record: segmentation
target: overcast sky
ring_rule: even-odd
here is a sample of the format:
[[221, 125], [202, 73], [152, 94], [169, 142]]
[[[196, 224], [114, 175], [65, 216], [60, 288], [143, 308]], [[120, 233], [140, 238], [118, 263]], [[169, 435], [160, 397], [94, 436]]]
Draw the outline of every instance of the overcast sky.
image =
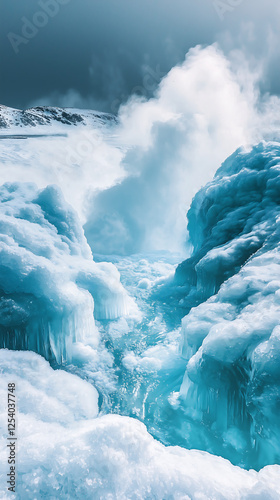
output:
[[23, 108], [38, 104], [89, 107], [106, 111], [116, 111], [119, 104], [134, 92], [150, 95], [163, 74], [167, 73], [172, 66], [182, 61], [189, 48], [198, 44], [207, 45], [217, 41], [226, 54], [235, 49], [241, 49], [251, 63], [262, 62], [265, 68], [262, 90], [280, 94], [280, 37], [279, 33], [280, 9], [279, 0], [90, 0], [0, 0], [0, 20], [1, 26], [0, 57], [1, 63], [0, 102], [9, 106]]

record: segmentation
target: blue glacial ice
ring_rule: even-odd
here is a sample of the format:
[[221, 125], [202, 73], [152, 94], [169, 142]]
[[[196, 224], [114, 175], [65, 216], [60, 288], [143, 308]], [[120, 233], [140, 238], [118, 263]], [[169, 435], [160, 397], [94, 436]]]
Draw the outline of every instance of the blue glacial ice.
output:
[[203, 422], [203, 432], [216, 453], [226, 456], [236, 463], [257, 468], [273, 463], [280, 463], [280, 423], [278, 418], [280, 399], [280, 339], [279, 335], [280, 295], [280, 260], [279, 256], [280, 226], [280, 148], [278, 143], [261, 143], [249, 152], [239, 150], [225, 162], [215, 175], [214, 180], [203, 188], [195, 197], [188, 215], [190, 236], [193, 247], [193, 255], [176, 269], [175, 282], [181, 290], [181, 307], [191, 311], [182, 319], [182, 335], [181, 344], [182, 354], [187, 362], [185, 377], [180, 389], [180, 400], [188, 422]]
[[51, 186], [39, 191], [34, 184], [13, 183], [3, 185], [0, 189], [0, 273], [1, 277], [0, 290], [0, 346], [12, 349], [23, 349], [32, 350], [58, 362], [71, 358], [71, 346], [74, 342], [87, 340], [93, 345], [97, 345], [99, 336], [94, 319], [111, 319], [127, 314], [134, 304], [121, 284], [118, 270], [110, 263], [95, 263], [88, 245], [80, 222], [74, 210], [65, 201], [59, 188]]

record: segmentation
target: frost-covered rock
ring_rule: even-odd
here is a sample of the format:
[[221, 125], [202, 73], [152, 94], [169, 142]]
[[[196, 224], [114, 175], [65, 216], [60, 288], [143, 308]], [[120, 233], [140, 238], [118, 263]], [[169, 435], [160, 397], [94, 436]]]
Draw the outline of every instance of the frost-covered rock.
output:
[[86, 339], [94, 345], [98, 342], [98, 332], [95, 326], [93, 314], [99, 319], [109, 319], [116, 318], [128, 312], [131, 302], [120, 282], [118, 270], [111, 264], [94, 262], [82, 228], [76, 213], [65, 201], [59, 189], [51, 185], [39, 192], [34, 184], [14, 183], [3, 185], [0, 189], [0, 346], [15, 349], [24, 349], [36, 351], [48, 359], [55, 357], [57, 361], [71, 358], [71, 345], [73, 341], [81, 341]]
[[216, 444], [212, 445], [217, 452], [223, 453], [237, 463], [256, 467], [280, 462], [280, 423], [278, 418], [280, 401], [280, 227], [280, 145], [276, 143], [262, 143], [248, 152], [239, 150], [223, 164], [212, 181], [195, 196], [189, 214], [189, 231], [194, 250], [190, 259], [179, 266], [176, 273], [176, 280], [183, 288], [186, 297], [182, 300], [187, 309], [197, 304], [182, 321], [182, 352], [188, 361], [185, 378], [181, 388], [181, 397], [186, 407], [187, 418], [203, 422], [205, 432], [209, 433]]
[[88, 110], [81, 110], [73, 108], [59, 108], [48, 106], [40, 106], [24, 110], [20, 110], [0, 105], [0, 130], [3, 129], [8, 130], [12, 129], [14, 130], [27, 127], [31, 130], [39, 126], [49, 127], [54, 125], [62, 127], [65, 126], [76, 126], [80, 125], [89, 126], [116, 122], [115, 116], [105, 113]]
[[193, 450], [189, 451], [178, 447], [166, 447], [152, 438], [144, 425], [135, 419], [113, 415], [108, 415], [96, 418], [96, 392], [92, 386], [76, 377], [59, 370], [54, 372], [45, 360], [33, 353], [0, 350], [1, 376], [0, 381], [0, 495], [3, 500], [10, 498], [12, 494], [7, 491], [7, 478], [6, 417], [7, 383], [13, 381], [16, 385], [17, 415], [17, 461], [16, 494], [12, 496], [17, 500], [51, 499], [106, 500], [146, 500], [150, 499], [191, 500], [250, 500], [257, 499], [276, 500], [280, 496], [279, 477], [279, 466], [269, 466], [259, 472], [242, 470], [219, 457]]

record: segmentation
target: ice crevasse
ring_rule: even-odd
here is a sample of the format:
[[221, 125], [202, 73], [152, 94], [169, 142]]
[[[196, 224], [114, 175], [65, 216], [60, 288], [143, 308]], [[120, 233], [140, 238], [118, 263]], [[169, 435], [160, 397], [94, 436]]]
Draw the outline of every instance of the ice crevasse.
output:
[[182, 319], [182, 332], [181, 351], [188, 364], [179, 396], [186, 420], [203, 424], [200, 428], [216, 453], [230, 458], [236, 464], [258, 468], [280, 462], [280, 423], [279, 418], [280, 398], [280, 143], [264, 143], [254, 147], [250, 152], [240, 149], [224, 162], [211, 182], [199, 191], [193, 201], [188, 215], [190, 237], [193, 247], [192, 256], [177, 268], [175, 279], [177, 293], [181, 295], [180, 305], [188, 314]]
[[113, 319], [128, 313], [133, 303], [121, 284], [119, 274], [115, 266], [109, 263], [95, 263], [77, 215], [70, 205], [66, 203], [59, 188], [55, 186], [49, 186], [39, 191], [34, 184], [20, 183], [6, 183], [0, 189], [0, 348], [31, 350], [43, 355], [47, 359], [54, 359], [58, 362], [71, 359], [71, 344], [76, 341], [86, 341], [96, 346], [98, 342], [98, 332], [93, 319]]

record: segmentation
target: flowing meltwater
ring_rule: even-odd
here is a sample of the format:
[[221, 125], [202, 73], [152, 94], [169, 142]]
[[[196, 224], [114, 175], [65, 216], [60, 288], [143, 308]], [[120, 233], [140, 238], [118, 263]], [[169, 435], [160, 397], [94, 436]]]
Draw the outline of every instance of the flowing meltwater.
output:
[[[182, 259], [182, 255], [165, 253], [158, 254], [137, 255], [129, 257], [108, 257], [119, 270], [122, 283], [130, 296], [134, 298], [137, 307], [133, 315], [113, 321], [101, 320], [96, 322], [105, 348], [110, 355], [110, 367], [104, 379], [96, 366], [87, 359], [82, 365], [65, 365], [66, 369], [88, 380], [92, 380], [98, 389], [102, 413], [115, 413], [137, 418], [147, 425], [149, 432], [166, 444], [182, 444], [189, 446], [177, 427], [176, 418], [177, 400], [186, 368], [186, 362], [182, 357], [180, 351], [180, 314], [174, 315], [173, 305], [158, 299], [156, 289], [160, 289], [168, 279], [174, 276], [175, 268]], [[105, 257], [96, 256], [96, 261], [100, 258], [104, 261]], [[107, 380], [110, 372], [110, 384]]]
[[[222, 403], [220, 395], [212, 391], [212, 402], [201, 386], [196, 386], [188, 392], [184, 384], [187, 360], [192, 356], [182, 355], [183, 349], [181, 337], [181, 320], [187, 310], [175, 307], [178, 291], [174, 291], [175, 299], [170, 292], [170, 284], [173, 280], [176, 268], [183, 257], [178, 254], [161, 253], [123, 257], [107, 257], [119, 270], [123, 286], [135, 300], [137, 307], [132, 315], [112, 321], [100, 320], [96, 322], [101, 336], [97, 357], [92, 355], [89, 347], [76, 344], [73, 348], [73, 364], [63, 363], [64, 369], [92, 383], [99, 391], [99, 404], [101, 415], [111, 413], [136, 418], [145, 424], [150, 434], [164, 444], [192, 449], [206, 450], [229, 459], [234, 463], [249, 469], [251, 464], [244, 454], [244, 449], [248, 444], [236, 428], [229, 432], [228, 442], [223, 442], [218, 428], [213, 432], [212, 421], [217, 419], [217, 397], [220, 412], [224, 412], [227, 421], [228, 404], [226, 400]], [[206, 405], [206, 417], [198, 407]], [[95, 260], [106, 260], [106, 256], [96, 256]], [[220, 422], [223, 433], [224, 428], [220, 414]], [[237, 412], [233, 405], [232, 411]]]
[[139, 310], [139, 318], [122, 320], [106, 325], [102, 325], [106, 347], [114, 355], [115, 373], [117, 380], [117, 392], [110, 397], [108, 410], [140, 419], [148, 426], [150, 432], [167, 444], [175, 443], [176, 437], [173, 406], [174, 394], [179, 391], [184, 375], [186, 364], [180, 354], [179, 338], [180, 316], [174, 317], [174, 311], [171, 304], [158, 300], [150, 289], [152, 285], [160, 287], [168, 275], [174, 274], [175, 267], [181, 259], [178, 255], [168, 254], [164, 255], [137, 255], [133, 257], [121, 258], [114, 261], [121, 274], [121, 280], [130, 295], [134, 297]]

